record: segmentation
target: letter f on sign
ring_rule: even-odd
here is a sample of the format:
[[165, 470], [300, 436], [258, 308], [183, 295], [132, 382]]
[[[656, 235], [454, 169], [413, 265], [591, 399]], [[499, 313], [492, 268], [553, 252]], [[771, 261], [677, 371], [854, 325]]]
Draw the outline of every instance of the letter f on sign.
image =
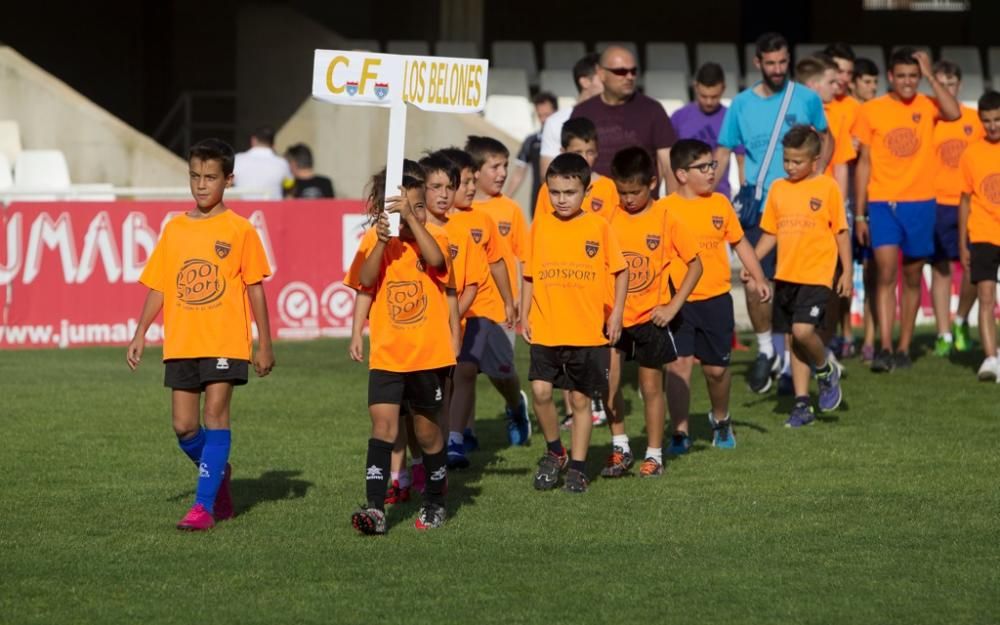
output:
[[381, 65], [381, 59], [373, 58], [366, 58], [364, 62], [359, 82], [359, 93], [364, 96], [366, 92], [366, 86], [369, 79], [376, 80], [378, 79], [377, 73], [373, 69]]

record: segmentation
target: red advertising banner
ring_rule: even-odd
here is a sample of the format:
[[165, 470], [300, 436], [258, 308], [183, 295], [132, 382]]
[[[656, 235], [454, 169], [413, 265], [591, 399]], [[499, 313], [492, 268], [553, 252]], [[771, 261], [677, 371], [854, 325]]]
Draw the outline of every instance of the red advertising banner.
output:
[[[190, 207], [190, 202], [18, 202], [3, 208], [0, 245], [0, 349], [128, 344], [132, 337], [147, 289], [137, 281], [166, 221]], [[362, 202], [354, 200], [295, 200], [275, 202], [229, 202], [229, 208], [250, 220], [260, 236], [274, 273], [265, 284], [274, 338], [308, 338], [349, 335], [355, 293], [341, 283], [366, 225]], [[152, 342], [161, 342], [163, 331], [158, 319], [146, 336]]]

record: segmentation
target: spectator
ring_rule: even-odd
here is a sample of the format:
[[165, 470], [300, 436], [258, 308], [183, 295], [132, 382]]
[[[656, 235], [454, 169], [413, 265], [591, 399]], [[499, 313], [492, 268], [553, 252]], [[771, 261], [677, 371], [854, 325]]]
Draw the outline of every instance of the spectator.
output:
[[311, 149], [305, 143], [297, 143], [286, 149], [284, 156], [294, 179], [287, 192], [287, 197], [299, 199], [312, 199], [331, 198], [335, 197], [334, 188], [330, 178], [315, 174], [313, 168], [313, 157]]
[[[526, 137], [514, 162], [514, 167], [508, 180], [509, 186], [506, 194], [511, 197], [516, 193], [523, 182], [527, 169], [531, 167], [531, 185], [532, 193], [531, 206], [533, 211], [537, 201], [538, 190], [540, 185], [540, 166], [541, 129]], [[532, 99], [537, 117], [541, 126], [558, 110], [558, 101], [552, 93], [546, 92], [539, 92]]]
[[[574, 107], [568, 107], [557, 111], [550, 116], [543, 125], [541, 136], [540, 159], [540, 171], [545, 172], [553, 159], [562, 152], [562, 126], [570, 117]], [[573, 69], [573, 79], [578, 92], [576, 105], [603, 92], [603, 84], [598, 74], [598, 68], [600, 57], [597, 53], [590, 53], [578, 60]]]
[[284, 180], [293, 178], [286, 160], [274, 152], [273, 147], [275, 132], [271, 127], [262, 127], [255, 130], [250, 138], [250, 150], [235, 155], [234, 178], [233, 187], [262, 191], [259, 195], [254, 194], [253, 199], [282, 199]]

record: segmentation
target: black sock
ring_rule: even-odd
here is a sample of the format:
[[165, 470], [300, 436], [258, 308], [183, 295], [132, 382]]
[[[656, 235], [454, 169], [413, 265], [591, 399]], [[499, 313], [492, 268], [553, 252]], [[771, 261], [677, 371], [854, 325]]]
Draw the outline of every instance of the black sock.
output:
[[832, 364], [827, 359], [822, 366], [816, 367], [816, 372], [817, 376], [825, 376], [829, 375], [832, 371]]
[[384, 502], [389, 482], [390, 475], [391, 455], [393, 447], [393, 443], [373, 438], [369, 438], [366, 465], [366, 482], [367, 504], [369, 508], [384, 510]]
[[444, 447], [436, 453], [431, 454], [424, 453], [424, 463], [427, 479], [424, 494], [425, 502], [432, 504], [444, 506], [444, 492], [447, 478], [446, 457], [446, 452]]
[[585, 474], [585, 465], [586, 465], [585, 461], [577, 460], [570, 460], [570, 468], [578, 471]]
[[808, 406], [810, 403], [810, 398], [807, 394], [806, 396], [799, 396], [795, 397], [795, 403]]
[[561, 442], [561, 439], [556, 439], [555, 441], [551, 441], [547, 442], [547, 447], [549, 452], [555, 455], [560, 456], [564, 455], [565, 451]]

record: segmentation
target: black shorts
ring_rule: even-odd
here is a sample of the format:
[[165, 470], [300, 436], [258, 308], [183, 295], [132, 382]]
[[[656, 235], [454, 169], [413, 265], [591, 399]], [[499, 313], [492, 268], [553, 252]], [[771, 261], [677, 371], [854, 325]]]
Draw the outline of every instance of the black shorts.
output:
[[671, 331], [668, 327], [658, 327], [651, 321], [634, 326], [623, 328], [621, 336], [614, 348], [624, 353], [626, 360], [634, 360], [643, 368], [658, 369], [677, 359], [677, 351]]
[[713, 366], [729, 367], [731, 360], [732, 339], [735, 327], [734, 308], [732, 297], [729, 292], [721, 295], [703, 300], [686, 302], [670, 324], [679, 357], [695, 356], [702, 364]]
[[376, 404], [393, 404], [407, 407], [411, 412], [426, 416], [437, 416], [443, 404], [445, 379], [449, 376], [451, 367], [407, 372], [400, 372], [372, 369], [369, 374], [368, 397], [369, 406]]
[[228, 382], [236, 386], [244, 385], [248, 382], [249, 361], [237, 359], [212, 357], [214, 358], [205, 358], [170, 359], [165, 361], [164, 386], [178, 390], [203, 390], [207, 384], [215, 382]]
[[777, 281], [775, 285], [772, 318], [772, 328], [773, 332], [790, 333], [794, 323], [807, 323], [820, 328], [823, 324], [826, 309], [832, 297], [832, 289], [826, 286], [814, 285], [807, 285], [781, 281]]
[[540, 380], [552, 383], [555, 387], [579, 392], [593, 399], [606, 399], [608, 394], [608, 380], [610, 361], [610, 348], [606, 346], [583, 347], [577, 346], [547, 346], [532, 344], [530, 350], [530, 359], [529, 380]]
[[[775, 276], [777, 247], [775, 246], [766, 256], [759, 261], [765, 276], [768, 280], [773, 281]], [[747, 240], [751, 245], [751, 247], [755, 247], [763, 235], [763, 230], [758, 226], [746, 229], [744, 233]]]
[[997, 281], [998, 269], [1000, 269], [1000, 247], [989, 243], [970, 243], [968, 247], [970, 252], [970, 279], [973, 284], [984, 281]]

